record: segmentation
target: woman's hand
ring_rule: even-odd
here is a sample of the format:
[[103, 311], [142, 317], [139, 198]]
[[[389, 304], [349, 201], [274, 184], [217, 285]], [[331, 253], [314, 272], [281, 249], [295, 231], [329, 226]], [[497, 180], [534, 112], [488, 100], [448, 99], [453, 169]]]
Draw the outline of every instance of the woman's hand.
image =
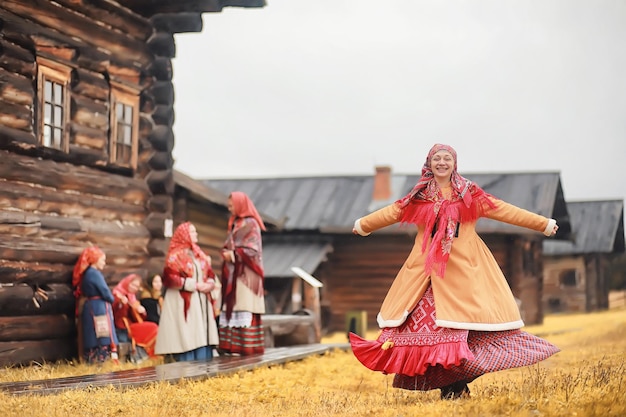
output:
[[555, 225], [551, 233], [551, 236], [557, 235], [556, 234], [559, 228], [558, 225], [555, 224]]
[[146, 314], [146, 310], [144, 306], [139, 304], [140, 305], [136, 306], [136, 310], [140, 315], [144, 315]]
[[222, 250], [222, 256], [225, 261], [229, 262], [234, 263], [235, 259], [234, 252], [235, 251], [223, 249], [225, 250]]
[[211, 279], [210, 279], [206, 282], [201, 282], [197, 283], [197, 291], [204, 293], [207, 293], [213, 290], [215, 286], [215, 281]]

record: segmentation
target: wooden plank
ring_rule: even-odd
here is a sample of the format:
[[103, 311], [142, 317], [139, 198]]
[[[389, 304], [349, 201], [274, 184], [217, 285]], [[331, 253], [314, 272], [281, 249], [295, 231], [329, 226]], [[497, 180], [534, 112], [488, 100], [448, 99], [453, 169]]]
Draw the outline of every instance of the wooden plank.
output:
[[73, 315], [74, 311], [74, 297], [71, 288], [66, 284], [48, 284], [45, 288], [47, 299], [37, 296], [32, 286], [24, 284], [9, 286], [0, 286], [0, 316], [28, 316], [51, 315], [59, 314], [62, 315]]
[[76, 354], [75, 339], [71, 338], [69, 339], [53, 339], [30, 341], [8, 342], [0, 342], [0, 366], [9, 366], [19, 364], [28, 364], [32, 362], [54, 362], [59, 360], [72, 358]]
[[0, 391], [16, 395], [27, 394], [36, 394], [41, 395], [54, 394], [68, 390], [73, 390], [85, 387], [100, 387], [113, 386], [118, 388], [143, 386], [158, 382], [178, 383], [184, 380], [204, 380], [212, 377], [229, 375], [239, 372], [277, 365], [300, 360], [311, 356], [320, 355], [335, 349], [349, 349], [349, 344], [314, 344], [275, 348], [267, 348], [264, 354], [238, 357], [230, 356], [223, 356], [217, 357], [210, 361], [201, 361], [179, 362], [149, 367], [119, 371], [103, 374], [99, 374], [31, 381], [24, 381], [0, 383]]
[[0, 317], [0, 342], [14, 342], [24, 340], [40, 340], [75, 337], [76, 333], [75, 322], [73, 317], [66, 315], [46, 315], [44, 316], [28, 316], [6, 317]]
[[10, 181], [23, 182], [56, 189], [61, 192], [70, 191], [82, 193], [87, 196], [92, 195], [109, 197], [129, 203], [144, 206], [150, 194], [144, 180], [109, 174], [104, 175], [101, 171], [83, 166], [66, 163], [60, 163], [49, 159], [37, 160], [30, 157], [4, 151], [0, 151], [0, 158], [3, 162], [0, 166], [0, 177]]
[[[145, 68], [151, 61], [151, 55], [146, 49], [145, 43], [134, 38], [125, 33], [114, 31], [97, 23], [92, 19], [86, 16], [75, 13], [62, 7], [57, 3], [50, 2], [46, 0], [33, 0], [26, 3], [19, 0], [3, 0], [3, 7], [15, 14], [33, 21], [74, 38], [86, 40], [93, 45], [112, 52], [120, 61], [136, 62]], [[66, 24], [71, 21], [71, 25]]]
[[35, 95], [32, 78], [12, 73], [4, 68], [0, 68], [0, 99], [7, 102], [29, 107], [33, 105]]

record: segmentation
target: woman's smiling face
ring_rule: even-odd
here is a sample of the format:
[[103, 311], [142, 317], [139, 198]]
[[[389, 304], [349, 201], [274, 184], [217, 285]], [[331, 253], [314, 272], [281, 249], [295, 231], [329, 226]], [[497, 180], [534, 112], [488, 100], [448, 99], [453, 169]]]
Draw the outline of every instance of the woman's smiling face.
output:
[[455, 164], [454, 156], [449, 152], [445, 150], [440, 150], [433, 155], [430, 161], [430, 167], [436, 179], [445, 181], [449, 180], [453, 171]]

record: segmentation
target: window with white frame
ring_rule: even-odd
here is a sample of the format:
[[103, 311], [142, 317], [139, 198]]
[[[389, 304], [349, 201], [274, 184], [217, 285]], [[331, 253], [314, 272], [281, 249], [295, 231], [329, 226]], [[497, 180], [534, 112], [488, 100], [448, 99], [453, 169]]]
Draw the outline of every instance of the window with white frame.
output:
[[69, 113], [69, 102], [68, 87], [71, 75], [71, 68], [59, 63], [41, 57], [37, 58], [38, 72], [37, 130], [39, 144], [45, 147], [57, 149], [65, 152], [69, 152], [69, 131], [68, 127]]
[[111, 94], [110, 142], [109, 150], [111, 163], [121, 166], [136, 168], [137, 163], [138, 145], [139, 101], [139, 95], [135, 92], [130, 92], [113, 84]]

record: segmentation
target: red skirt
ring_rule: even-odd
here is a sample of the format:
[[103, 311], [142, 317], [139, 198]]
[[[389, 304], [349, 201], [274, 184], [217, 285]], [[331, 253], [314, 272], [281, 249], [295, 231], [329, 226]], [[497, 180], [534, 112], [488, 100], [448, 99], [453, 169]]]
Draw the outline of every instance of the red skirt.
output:
[[395, 373], [393, 387], [414, 390], [427, 390], [439, 388], [460, 381], [470, 382], [481, 375], [490, 372], [534, 364], [558, 352], [558, 348], [544, 340], [520, 330], [496, 331], [490, 332], [461, 330], [438, 327], [435, 323], [435, 307], [432, 288], [429, 287], [415, 309], [402, 326], [395, 328], [384, 328], [376, 341], [368, 341], [354, 334], [349, 334], [353, 352], [359, 361], [367, 368], [387, 374]]
[[158, 330], [158, 324], [151, 322], [146, 321], [139, 323], [130, 323], [130, 332], [129, 336], [134, 340], [136, 345], [145, 349], [149, 356], [154, 356], [154, 351]]
[[222, 353], [229, 354], [236, 354], [244, 356], [255, 354], [262, 354], [265, 350], [264, 331], [260, 314], [252, 314], [252, 321], [250, 327], [219, 327], [219, 348]]

